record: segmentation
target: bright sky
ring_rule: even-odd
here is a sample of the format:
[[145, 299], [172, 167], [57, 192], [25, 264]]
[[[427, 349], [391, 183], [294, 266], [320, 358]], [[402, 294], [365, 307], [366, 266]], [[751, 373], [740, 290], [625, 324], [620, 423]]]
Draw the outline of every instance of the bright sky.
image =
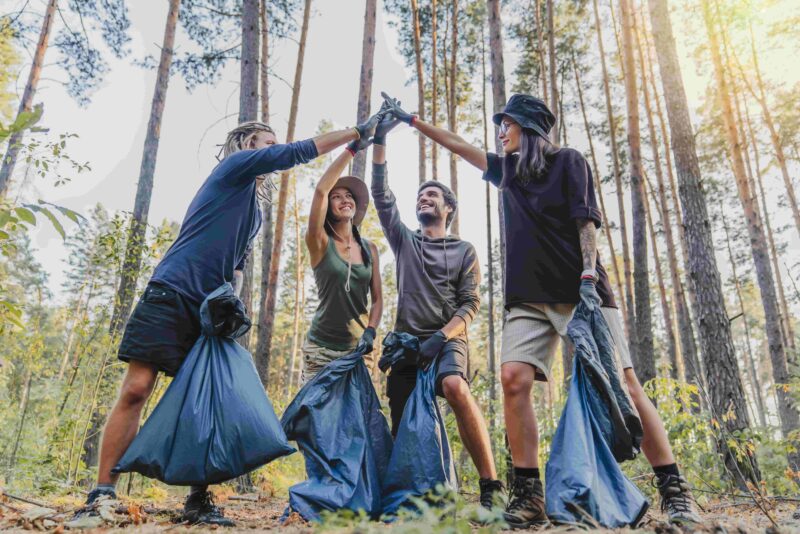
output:
[[[86, 214], [98, 201], [110, 210], [132, 210], [156, 73], [131, 66], [128, 61], [111, 61], [109, 73], [87, 109], [80, 108], [59, 85], [47, 79], [60, 77], [52, 63], [54, 54], [48, 55], [37, 100], [45, 103], [44, 123], [54, 133], [71, 132], [80, 136], [69, 144], [69, 154], [78, 161], [89, 161], [93, 171], [76, 176], [69, 185], [53, 188], [40, 179], [26, 196], [46, 199]], [[227, 131], [237, 123], [239, 64], [230, 64], [218, 85], [187, 92], [180, 77], [173, 77], [167, 96], [150, 213], [151, 224], [166, 219], [180, 222], [193, 195], [216, 163], [214, 156]], [[331, 120], [336, 128], [353, 125], [356, 112], [363, 26], [363, 0], [316, 1], [311, 21], [302, 84], [296, 138], [312, 137], [321, 119]], [[372, 109], [379, 107], [381, 89], [397, 97], [411, 110], [416, 107], [416, 84], [407, 85], [410, 74], [396, 48], [397, 37], [378, 2]], [[391, 180], [405, 223], [415, 227], [414, 202], [417, 181], [417, 137], [403, 125], [390, 135], [388, 158]], [[475, 244], [484, 266], [486, 262], [484, 188], [479, 171], [466, 164], [459, 163], [461, 236]], [[129, 2], [133, 58], [140, 58], [147, 54], [159, 57], [167, 2]], [[61, 285], [66, 252], [60, 239], [51, 228], [43, 226], [34, 237], [38, 257], [50, 274], [52, 290], [57, 294]], [[291, 90], [282, 80], [271, 78], [271, 122], [282, 139], [285, 135]], [[697, 72], [687, 50], [681, 50], [683, 70], [692, 109], [696, 107], [705, 88], [707, 72]], [[284, 40], [274, 50], [272, 62], [277, 74], [284, 80], [293, 80], [297, 47], [295, 40]], [[506, 76], [511, 88], [514, 57], [511, 42], [505, 42]], [[569, 143], [581, 150], [588, 149], [580, 127], [572, 126]], [[610, 190], [606, 194], [610, 218], [618, 211]], [[449, 179], [446, 159], [440, 161], [440, 174], [445, 182]], [[28, 70], [26, 66], [20, 79], [20, 93]], [[800, 250], [796, 239], [792, 244], [792, 251]], [[610, 36], [606, 35], [607, 48], [611, 49]], [[571, 119], [579, 125], [579, 116]]]

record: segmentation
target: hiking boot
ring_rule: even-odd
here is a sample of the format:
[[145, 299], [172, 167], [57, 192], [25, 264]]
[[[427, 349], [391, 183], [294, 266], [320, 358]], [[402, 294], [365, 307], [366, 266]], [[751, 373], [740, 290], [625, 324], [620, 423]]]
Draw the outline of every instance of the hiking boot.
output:
[[537, 478], [516, 476], [513, 482], [509, 502], [503, 515], [504, 519], [512, 529], [521, 529], [546, 523], [547, 519], [545, 512], [544, 492], [541, 480]]
[[74, 520], [84, 517], [89, 517], [100, 516], [96, 505], [97, 501], [105, 499], [116, 500], [117, 496], [114, 490], [99, 488], [94, 488], [88, 495], [84, 506], [76, 511], [73, 515], [72, 519]]
[[215, 525], [225, 527], [234, 527], [236, 523], [232, 520], [224, 517], [222, 512], [218, 507], [214, 505], [212, 492], [202, 492], [190, 493], [185, 502], [184, 507], [184, 511], [182, 520], [191, 524], [198, 524]]
[[657, 474], [653, 479], [654, 486], [657, 487], [661, 498], [661, 510], [667, 514], [670, 523], [677, 524], [693, 523], [696, 524], [703, 523], [695, 508], [695, 502], [686, 479], [682, 476], [678, 475], [664, 474]]
[[496, 506], [500, 506], [505, 507], [507, 498], [505, 486], [500, 480], [484, 479], [479, 479], [480, 495], [480, 503], [486, 510], [491, 510]]

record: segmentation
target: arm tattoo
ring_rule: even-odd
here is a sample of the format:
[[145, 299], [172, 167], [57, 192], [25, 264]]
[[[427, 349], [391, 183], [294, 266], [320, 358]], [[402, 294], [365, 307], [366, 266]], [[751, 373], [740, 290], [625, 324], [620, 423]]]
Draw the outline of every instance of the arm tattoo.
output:
[[596, 269], [596, 230], [594, 222], [588, 219], [579, 219], [576, 221], [578, 229], [579, 239], [584, 270]]

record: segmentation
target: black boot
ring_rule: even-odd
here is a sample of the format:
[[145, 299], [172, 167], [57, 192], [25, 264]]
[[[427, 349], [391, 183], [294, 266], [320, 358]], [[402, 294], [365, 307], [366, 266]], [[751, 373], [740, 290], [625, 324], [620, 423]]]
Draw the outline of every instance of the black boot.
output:
[[507, 498], [505, 486], [500, 480], [484, 479], [479, 479], [480, 495], [480, 502], [482, 506], [488, 510], [490, 510], [495, 506], [500, 506], [505, 507], [507, 503]]
[[702, 521], [695, 508], [695, 503], [687, 481], [683, 476], [671, 474], [656, 474], [653, 480], [655, 486], [658, 488], [661, 499], [661, 510], [667, 514], [670, 523], [679, 524], [700, 524]]
[[222, 512], [218, 507], [214, 505], [212, 492], [205, 491], [203, 492], [193, 492], [188, 495], [185, 502], [183, 520], [191, 524], [201, 524], [214, 525], [226, 527], [235, 527], [235, 522], [230, 519], [224, 517]]
[[543, 524], [547, 522], [543, 488], [540, 478], [516, 476], [513, 482], [508, 505], [504, 514], [504, 519], [512, 529], [521, 529]]

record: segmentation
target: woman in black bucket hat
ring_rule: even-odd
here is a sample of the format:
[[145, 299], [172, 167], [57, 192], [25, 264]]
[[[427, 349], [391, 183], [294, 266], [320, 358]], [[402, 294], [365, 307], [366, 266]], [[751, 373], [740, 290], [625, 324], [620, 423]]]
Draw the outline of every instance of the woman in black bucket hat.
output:
[[501, 380], [503, 387], [505, 420], [515, 476], [504, 518], [514, 528], [523, 528], [546, 521], [543, 490], [539, 475], [537, 424], [531, 401], [532, 386], [535, 380], [548, 381], [560, 339], [566, 339], [566, 328], [580, 300], [590, 307], [599, 306], [611, 330], [630, 395], [640, 415], [644, 429], [642, 449], [655, 472], [655, 480], [661, 495], [661, 505], [672, 523], [700, 523], [686, 480], [679, 473], [663, 423], [651, 401], [647, 398], [634, 372], [620, 317], [606, 272], [597, 258], [595, 232], [603, 221], [595, 197], [592, 173], [584, 157], [577, 150], [553, 145], [547, 137], [556, 119], [542, 100], [531, 95], [514, 94], [502, 111], [492, 117], [498, 129], [503, 155], [488, 153], [452, 132], [433, 126], [402, 110], [396, 100], [382, 93], [392, 114], [484, 172], [483, 178], [499, 188], [503, 201], [503, 214], [506, 245], [504, 298], [508, 314], [503, 330]]

